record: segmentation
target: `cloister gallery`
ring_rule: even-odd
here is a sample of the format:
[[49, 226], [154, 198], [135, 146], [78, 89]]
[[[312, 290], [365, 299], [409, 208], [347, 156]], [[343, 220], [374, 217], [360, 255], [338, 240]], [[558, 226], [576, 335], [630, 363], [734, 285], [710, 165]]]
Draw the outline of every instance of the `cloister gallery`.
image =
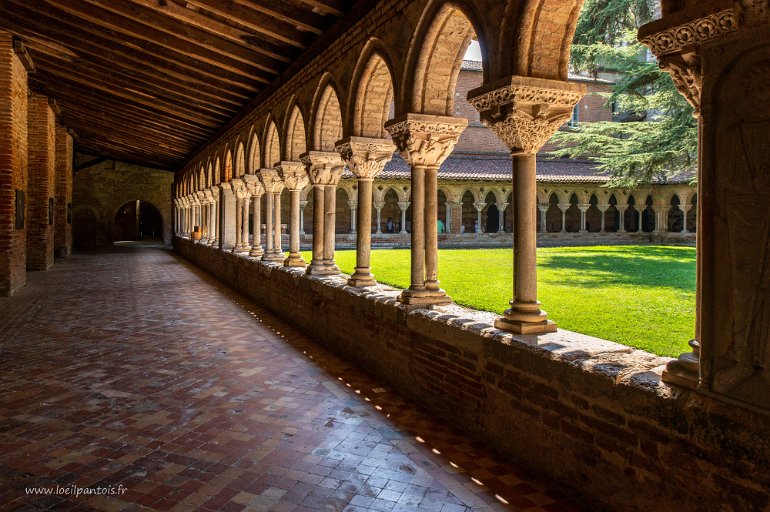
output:
[[[12, 510], [48, 509], [153, 510], [575, 510], [766, 510], [770, 505], [768, 298], [768, 216], [764, 198], [770, 165], [770, 7], [767, 0], [661, 0], [660, 19], [642, 27], [638, 35], [695, 110], [700, 132], [697, 189], [688, 176], [633, 189], [611, 187], [591, 162], [546, 159], [541, 151], [555, 132], [572, 118], [592, 81], [569, 76], [570, 48], [582, 0], [235, 0], [224, 4], [210, 0], [8, 0], [0, 4], [0, 295], [2, 345], [0, 495]], [[538, 300], [537, 243], [692, 241], [697, 237], [697, 307], [692, 352], [672, 360], [561, 329]], [[439, 243], [464, 243], [513, 244], [512, 301], [496, 315], [456, 306], [440, 286]], [[71, 253], [73, 231], [105, 242], [115, 238], [82, 227], [100, 217], [136, 220], [146, 213], [149, 233], [162, 228], [176, 255], [161, 251]], [[372, 244], [409, 246], [411, 285], [402, 291], [378, 284], [369, 266]], [[122, 485], [126, 496], [37, 498], [24, 488], [31, 485]], [[461, 74], [479, 66], [463, 60], [472, 39], [480, 45], [483, 64], [476, 87], [459, 87]], [[337, 243], [356, 247], [354, 274], [342, 275], [334, 262]], [[366, 388], [345, 379], [359, 371], [381, 383]], [[434, 419], [417, 420], [396, 392]], [[300, 253], [304, 242], [313, 248], [309, 262]]]

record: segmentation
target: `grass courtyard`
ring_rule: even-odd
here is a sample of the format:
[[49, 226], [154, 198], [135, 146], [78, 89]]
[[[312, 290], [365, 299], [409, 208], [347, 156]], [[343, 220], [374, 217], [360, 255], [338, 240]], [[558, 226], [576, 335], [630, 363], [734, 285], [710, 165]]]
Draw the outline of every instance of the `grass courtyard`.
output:
[[[539, 297], [549, 315], [562, 328], [614, 341], [665, 356], [675, 356], [690, 350], [686, 342], [694, 336], [695, 296], [695, 249], [691, 247], [645, 246], [598, 246], [594, 247], [562, 247], [538, 249]], [[439, 253], [439, 278], [442, 286], [457, 303], [477, 309], [501, 313], [512, 297], [512, 249], [441, 249]], [[372, 270], [378, 281], [400, 288], [409, 287], [409, 250], [373, 250], [372, 255]], [[336, 261], [343, 272], [353, 273], [356, 251], [336, 252]]]

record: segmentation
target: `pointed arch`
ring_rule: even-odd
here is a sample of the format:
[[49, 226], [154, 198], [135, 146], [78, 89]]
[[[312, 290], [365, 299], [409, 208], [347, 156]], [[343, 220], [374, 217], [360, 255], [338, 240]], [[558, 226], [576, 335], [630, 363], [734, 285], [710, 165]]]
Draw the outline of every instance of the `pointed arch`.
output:
[[210, 161], [206, 163], [206, 188], [210, 188], [213, 184], [214, 177], [213, 174], [213, 167]]
[[305, 124], [305, 118], [303, 114], [296, 98], [288, 104], [290, 105], [285, 130], [285, 159], [289, 161], [300, 161], [300, 155], [307, 151], [307, 140]]
[[396, 81], [391, 59], [384, 44], [376, 39], [371, 39], [365, 46], [355, 70], [350, 93], [351, 103], [348, 107], [350, 118], [347, 123], [349, 133], [355, 136], [382, 138], [386, 137], [387, 133], [384, 129], [385, 122], [393, 116]]
[[255, 128], [252, 128], [252, 133], [249, 144], [248, 163], [248, 173], [253, 174], [261, 167], [261, 159], [260, 142]]
[[245, 151], [243, 143], [240, 139], [237, 143], [236, 147], [235, 172], [235, 176], [238, 177], [244, 176], [246, 172], [245, 159]]
[[313, 143], [313, 148], [320, 151], [334, 151], [335, 143], [343, 137], [342, 115], [338, 93], [330, 74], [326, 73], [322, 79], [314, 99], [313, 119], [312, 123]]
[[267, 168], [272, 168], [275, 164], [281, 160], [281, 149], [279, 133], [272, 114], [268, 119], [265, 130], [264, 142], [265, 146], [264, 147], [262, 167]]
[[[409, 52], [407, 72], [404, 78], [403, 93], [406, 97], [403, 103], [409, 112], [451, 116], [454, 112], [454, 100], [457, 81], [465, 53], [472, 39], [478, 38], [484, 55], [486, 46], [483, 34], [478, 34], [477, 30], [481, 25], [472, 21], [478, 19], [472, 7], [462, 2], [444, 2], [434, 1], [424, 11]], [[487, 73], [485, 69], [484, 74], [486, 79]]]
[[222, 182], [229, 182], [233, 177], [233, 162], [232, 153], [229, 147], [227, 147], [225, 152], [224, 163], [222, 170]]

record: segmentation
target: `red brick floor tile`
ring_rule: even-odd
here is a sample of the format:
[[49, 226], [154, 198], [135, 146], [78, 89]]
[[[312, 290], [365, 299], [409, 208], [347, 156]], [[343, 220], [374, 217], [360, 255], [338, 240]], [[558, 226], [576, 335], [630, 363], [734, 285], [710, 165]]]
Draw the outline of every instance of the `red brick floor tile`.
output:
[[[557, 491], [560, 487], [538, 479], [421, 410], [363, 372], [329, 352], [290, 325], [165, 250], [125, 249], [77, 254], [46, 272], [29, 273], [27, 286], [15, 297], [0, 300], [0, 510], [250, 511], [369, 510], [402, 511], [580, 510]], [[30, 495], [24, 489], [58, 487], [128, 489], [119, 496]]]

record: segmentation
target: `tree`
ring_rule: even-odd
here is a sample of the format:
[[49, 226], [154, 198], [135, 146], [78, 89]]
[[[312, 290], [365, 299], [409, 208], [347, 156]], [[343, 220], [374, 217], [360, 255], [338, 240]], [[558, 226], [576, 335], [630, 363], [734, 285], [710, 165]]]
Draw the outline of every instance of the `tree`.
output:
[[600, 170], [611, 172], [614, 185], [632, 186], [657, 180], [662, 182], [675, 175], [687, 174], [694, 179], [697, 153], [697, 125], [692, 115], [693, 109], [677, 91], [669, 75], [660, 69], [657, 63], [646, 58], [646, 48], [636, 41], [636, 29], [654, 16], [655, 4], [652, 0], [587, 0], [579, 21], [572, 52], [572, 66], [575, 70], [595, 74], [601, 71], [615, 72], [619, 77], [608, 97], [608, 101], [622, 117], [622, 122], [587, 123], [573, 130], [559, 132], [554, 139], [563, 148], [553, 152], [554, 157], [590, 158], [598, 162]]

